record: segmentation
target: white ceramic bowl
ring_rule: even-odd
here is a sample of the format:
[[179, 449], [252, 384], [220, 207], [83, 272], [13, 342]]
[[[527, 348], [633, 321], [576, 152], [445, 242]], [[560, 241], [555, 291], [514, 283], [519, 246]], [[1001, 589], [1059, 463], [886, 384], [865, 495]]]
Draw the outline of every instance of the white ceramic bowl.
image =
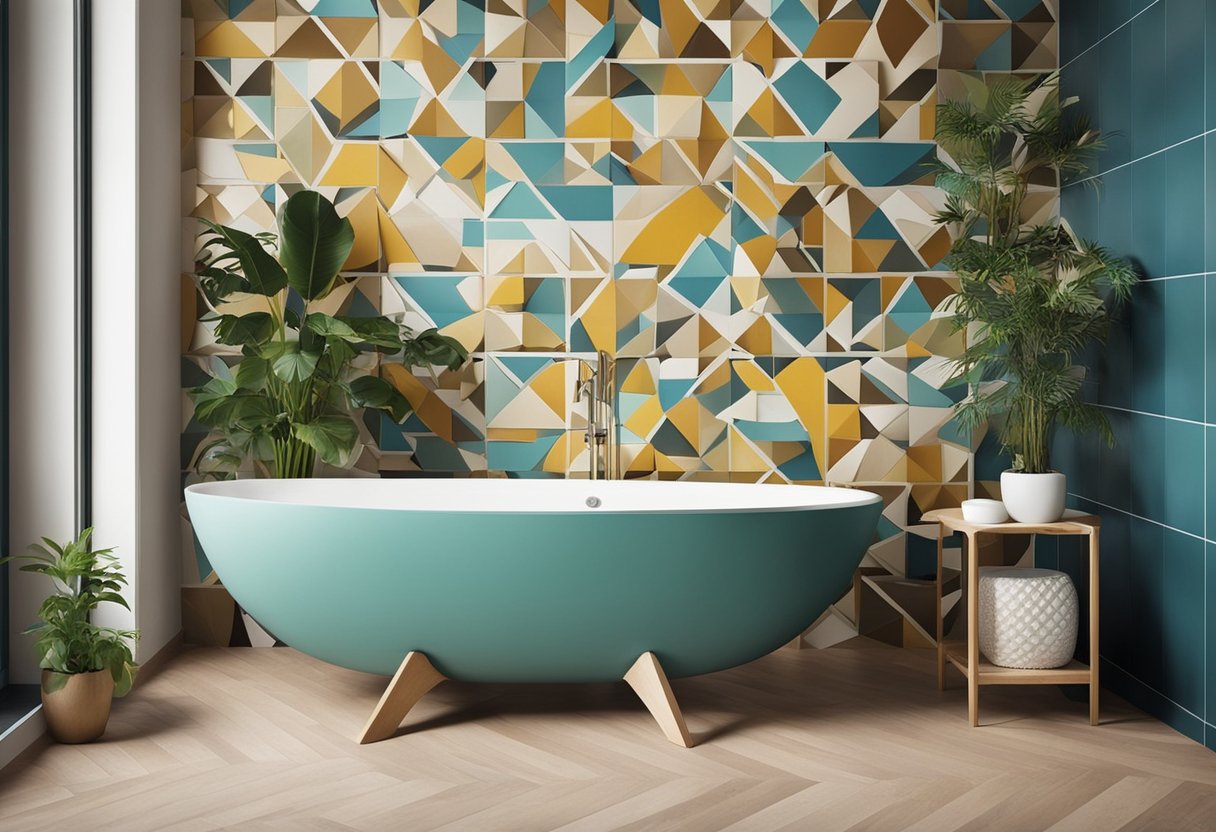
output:
[[1009, 520], [1009, 514], [1002, 502], [998, 500], [986, 499], [970, 499], [962, 502], [961, 506], [964, 519], [968, 522], [979, 524], [996, 524], [1003, 523]]

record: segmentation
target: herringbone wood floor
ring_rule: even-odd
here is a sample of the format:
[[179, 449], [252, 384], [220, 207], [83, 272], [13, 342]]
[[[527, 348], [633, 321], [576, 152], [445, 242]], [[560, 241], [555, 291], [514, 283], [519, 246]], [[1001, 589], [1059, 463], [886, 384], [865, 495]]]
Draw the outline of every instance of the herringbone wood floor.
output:
[[1015, 830], [1216, 829], [1216, 755], [1107, 695], [1101, 727], [1087, 725], [1084, 704], [1068, 701], [1055, 688], [985, 689], [981, 702], [982, 729], [967, 728], [964, 690], [936, 691], [931, 653], [888, 648], [860, 638], [833, 650], [779, 651], [742, 669], [672, 683], [699, 746], [689, 751], [669, 744], [626, 686], [481, 686], [446, 683], [423, 699], [397, 738], [362, 748], [353, 741], [386, 680], [328, 666], [288, 649], [189, 649], [128, 699], [117, 704], [106, 738], [90, 746], [48, 746], [0, 774], [0, 829], [187, 829], [616, 830]]

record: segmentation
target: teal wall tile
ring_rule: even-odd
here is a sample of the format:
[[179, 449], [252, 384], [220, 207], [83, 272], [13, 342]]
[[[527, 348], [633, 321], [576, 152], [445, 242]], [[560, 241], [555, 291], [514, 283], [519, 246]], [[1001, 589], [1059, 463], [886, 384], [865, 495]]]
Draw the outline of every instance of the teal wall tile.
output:
[[1167, 529], [1163, 532], [1161, 603], [1162, 625], [1161, 639], [1162, 661], [1160, 690], [1169, 692], [1170, 698], [1187, 710], [1199, 715], [1204, 713], [1204, 684], [1205, 632], [1203, 625], [1206, 601], [1204, 585], [1205, 575], [1205, 541]]
[[1205, 182], [1202, 173], [1205, 169], [1205, 151], [1203, 138], [1189, 138], [1181, 144], [1172, 147], [1163, 154], [1166, 161], [1166, 196], [1163, 207], [1165, 222], [1165, 247], [1164, 274], [1175, 276], [1201, 273], [1205, 271]]
[[1127, 162], [1132, 158], [1132, 140], [1134, 131], [1133, 100], [1127, 93], [1134, 85], [1135, 64], [1127, 58], [1132, 53], [1132, 26], [1124, 26], [1106, 37], [1095, 50], [1097, 66], [1098, 110], [1093, 112], [1085, 105], [1092, 122], [1100, 126], [1106, 147], [1099, 155], [1102, 171]]
[[1086, 240], [1097, 241], [1100, 233], [1099, 222], [1100, 184], [1096, 183], [1076, 183], [1064, 188], [1061, 193], [1061, 210], [1068, 220], [1075, 234]]
[[1162, 93], [1166, 89], [1166, 19], [1164, 2], [1156, 2], [1132, 20], [1132, 53], [1130, 57], [1136, 68], [1130, 90], [1132, 105], [1137, 116], [1131, 151], [1137, 158], [1160, 149], [1165, 145], [1165, 123], [1160, 116]]
[[1206, 92], [1205, 115], [1205, 128], [1210, 129], [1216, 126], [1216, 49], [1211, 48], [1211, 44], [1216, 44], [1216, 10], [1207, 10], [1204, 23], [1205, 35], [1205, 82]]
[[1071, 7], [1068, 14], [1060, 16], [1060, 64], [1065, 65], [1072, 61], [1084, 50], [1088, 48], [1098, 40], [1100, 30], [1099, 7], [1097, 3], [1079, 3], [1074, 11]]
[[[1205, 572], [1205, 613], [1203, 630], [1205, 634], [1205, 667], [1216, 668], [1216, 543], [1207, 542], [1205, 546], [1206, 567]], [[1209, 676], [1209, 682], [1206, 686], [1206, 698], [1203, 715], [1209, 723], [1216, 718], [1216, 684], [1212, 684]], [[1209, 731], [1209, 736], [1216, 741], [1216, 731]]]
[[1162, 366], [1164, 403], [1162, 412], [1168, 416], [1202, 422], [1205, 410], [1203, 379], [1205, 372], [1205, 352], [1197, 347], [1204, 343], [1206, 323], [1205, 294], [1205, 275], [1164, 279], [1165, 302], [1163, 319], [1164, 338]]
[[1165, 6], [1166, 85], [1162, 88], [1169, 91], [1170, 106], [1160, 109], [1164, 144], [1170, 145], [1202, 133], [1205, 121], [1205, 0], [1163, 0], [1159, 4]]
[[1126, 309], [1125, 326], [1132, 345], [1131, 354], [1131, 409], [1156, 414], [1163, 413], [1164, 399], [1165, 312], [1167, 281], [1144, 281], [1134, 287], [1130, 304]]
[[[1206, 397], [1205, 422], [1216, 421], [1216, 325], [1206, 326], [1204, 343], [1206, 378]], [[1210, 274], [1205, 277], [1205, 308], [1207, 321], [1216, 321], [1216, 275]]]
[[1169, 274], [1166, 268], [1166, 212], [1171, 199], [1167, 179], [1167, 155], [1162, 152], [1138, 160], [1130, 165], [1132, 194], [1132, 219], [1129, 255], [1141, 268], [1145, 277], [1152, 278], [1164, 277]]
[[[1205, 183], [1205, 220], [1204, 224], [1205, 234], [1205, 272], [1216, 272], [1216, 135], [1205, 135], [1203, 138], [1205, 163], [1202, 177]], [[1211, 123], [1216, 127], [1216, 110], [1211, 115]], [[1212, 51], [1216, 52], [1216, 40], [1214, 44]]]
[[1131, 253], [1129, 245], [1132, 233], [1132, 208], [1133, 204], [1132, 177], [1132, 166], [1129, 165], [1104, 173], [1101, 180], [1101, 200], [1099, 214], [1099, 242], [1106, 247], [1114, 254], [1121, 256]]

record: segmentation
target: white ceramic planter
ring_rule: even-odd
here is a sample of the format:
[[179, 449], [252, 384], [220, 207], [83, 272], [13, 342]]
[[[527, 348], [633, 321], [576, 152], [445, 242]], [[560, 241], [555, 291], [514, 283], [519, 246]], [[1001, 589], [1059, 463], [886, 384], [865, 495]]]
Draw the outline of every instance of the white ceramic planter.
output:
[[1001, 474], [1001, 492], [1002, 500], [1010, 516], [1017, 522], [1038, 524], [1055, 522], [1061, 518], [1065, 509], [1066, 479], [1064, 474], [1057, 472], [1031, 474], [1006, 471]]

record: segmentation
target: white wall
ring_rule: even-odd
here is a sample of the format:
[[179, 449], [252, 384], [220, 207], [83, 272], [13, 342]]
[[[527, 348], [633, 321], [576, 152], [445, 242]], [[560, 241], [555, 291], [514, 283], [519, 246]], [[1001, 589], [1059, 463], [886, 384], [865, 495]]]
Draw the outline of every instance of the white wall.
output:
[[[179, 632], [179, 326], [180, 182], [179, 5], [165, 0], [101, 0], [94, 2], [93, 299], [94, 524], [97, 544], [118, 547], [132, 584], [127, 595], [134, 612], [107, 610], [98, 623], [139, 627], [144, 633], [138, 658], [149, 659]], [[72, 0], [11, 0], [11, 172], [11, 543], [16, 550], [43, 535], [64, 539], [73, 533], [73, 191]], [[35, 579], [14, 571], [11, 586], [11, 681], [35, 682], [37, 665], [29, 637], [21, 635], [46, 591]]]
[[[17, 551], [44, 535], [61, 538], [72, 535], [74, 519], [73, 236], [73, 120], [72, 0], [10, 0], [10, 281], [10, 433], [10, 544]], [[34, 620], [37, 607], [45, 592], [41, 580], [10, 569], [10, 680], [19, 684], [36, 681], [38, 672], [31, 639], [20, 632]]]
[[93, 3], [93, 155], [94, 290], [93, 311], [94, 522], [98, 544], [117, 547], [132, 581], [132, 613], [111, 607], [99, 621], [116, 626], [136, 626], [143, 632], [138, 659], [150, 658], [180, 631], [179, 483], [180, 221], [180, 7], [162, 0], [106, 0]]

